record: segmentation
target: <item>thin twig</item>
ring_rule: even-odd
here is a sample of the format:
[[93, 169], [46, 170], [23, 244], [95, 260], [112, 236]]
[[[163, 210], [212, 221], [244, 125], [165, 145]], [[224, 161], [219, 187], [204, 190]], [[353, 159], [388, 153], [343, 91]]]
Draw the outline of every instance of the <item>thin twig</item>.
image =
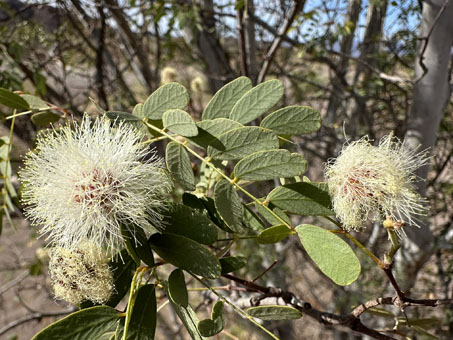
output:
[[22, 324], [33, 320], [40, 319], [47, 317], [60, 316], [69, 314], [77, 310], [76, 308], [71, 308], [71, 309], [60, 312], [52, 312], [44, 313], [38, 312], [27, 315], [19, 319], [13, 321], [9, 323], [4, 327], [0, 329], [0, 336], [4, 334], [14, 328]]
[[264, 61], [257, 78], [257, 84], [260, 84], [264, 79], [269, 69], [271, 63], [283, 39], [283, 37], [288, 31], [295, 19], [298, 13], [305, 3], [305, 0], [295, 0], [288, 16], [280, 30], [279, 30], [278, 35], [274, 40], [271, 46], [265, 56]]

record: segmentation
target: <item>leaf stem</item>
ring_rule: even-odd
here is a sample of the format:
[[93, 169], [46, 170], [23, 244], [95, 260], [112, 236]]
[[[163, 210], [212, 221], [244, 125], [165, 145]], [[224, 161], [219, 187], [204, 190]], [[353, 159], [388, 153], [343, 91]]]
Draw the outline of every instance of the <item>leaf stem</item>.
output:
[[384, 263], [367, 248], [355, 238], [353, 236], [346, 232], [343, 234], [357, 246], [375, 262], [380, 268], [384, 268]]
[[[126, 315], [122, 340], [127, 340], [127, 336], [129, 325], [131, 318], [133, 307], [135, 303], [136, 294], [137, 290], [140, 285], [140, 281], [148, 268], [146, 267], [138, 267], [134, 274], [131, 284], [130, 291], [127, 308], [125, 314], [126, 312]], [[140, 280], [137, 280], [137, 279], [140, 274]]]
[[44, 108], [32, 110], [24, 111], [17, 114], [15, 109], [13, 115], [9, 116], [6, 117], [5, 120], [14, 119], [17, 117], [29, 114], [31, 113], [42, 112], [50, 110], [55, 109], [55, 107], [46, 107], [48, 108]]
[[322, 216], [325, 218], [336, 225], [339, 229], [340, 230], [329, 230], [333, 233], [343, 234], [365, 253], [367, 255], [382, 269], [385, 267], [385, 264], [367, 248], [360, 242], [346, 231], [342, 228], [341, 223], [327, 216]]
[[250, 239], [257, 238], [257, 235], [250, 235], [248, 236], [240, 236], [231, 238], [217, 239], [216, 242], [223, 241], [228, 241], [244, 239]]
[[401, 246], [396, 233], [394, 229], [392, 228], [386, 228], [392, 245], [389, 251], [389, 252], [384, 255], [384, 261], [386, 265], [393, 263], [393, 258], [396, 253], [400, 247]]
[[242, 192], [256, 203], [262, 205], [266, 210], [283, 224], [291, 230], [295, 229], [285, 221], [272, 210], [265, 205], [263, 205], [261, 201], [237, 183], [232, 179], [226, 175], [219, 169], [212, 164], [212, 158], [210, 157], [206, 159], [190, 148], [184, 143], [178, 140], [171, 135], [167, 133], [162, 129], [156, 127], [148, 122], [145, 117], [142, 122], [148, 127], [156, 131], [165, 136], [169, 139], [181, 145], [187, 149], [187, 151], [200, 160], [213, 170], [215, 171], [226, 180], [235, 187]]

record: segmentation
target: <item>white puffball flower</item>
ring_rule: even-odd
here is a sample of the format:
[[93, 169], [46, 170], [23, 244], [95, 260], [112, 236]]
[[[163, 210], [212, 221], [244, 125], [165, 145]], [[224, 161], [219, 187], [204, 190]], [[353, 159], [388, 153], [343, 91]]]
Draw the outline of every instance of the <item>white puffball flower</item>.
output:
[[417, 193], [415, 185], [417, 178], [414, 171], [428, 162], [427, 152], [419, 152], [408, 150], [398, 138], [389, 135], [382, 138], [378, 146], [371, 145], [367, 137], [351, 143], [344, 146], [338, 157], [329, 161], [325, 167], [325, 177], [327, 181], [334, 211], [346, 230], [360, 230], [364, 228], [366, 220], [377, 221], [389, 217], [400, 224], [406, 223], [418, 226], [417, 221], [417, 216], [426, 215], [426, 200]]
[[178, 77], [178, 73], [176, 69], [170, 66], [166, 66], [161, 72], [161, 83], [162, 85], [177, 81]]
[[78, 246], [71, 250], [61, 247], [54, 247], [50, 249], [49, 271], [54, 293], [56, 299], [61, 299], [76, 305], [78, 305], [86, 300], [101, 304], [107, 302], [114, 291], [113, 278], [112, 273], [108, 265], [108, 258], [106, 258], [102, 249], [89, 241], [85, 241]]
[[162, 200], [169, 187], [169, 180], [162, 167], [162, 162], [146, 144], [140, 142], [142, 135], [136, 128], [126, 123], [113, 124], [107, 118], [99, 117], [93, 120], [85, 116], [80, 125], [66, 125], [59, 131], [51, 130], [38, 137], [36, 150], [28, 153], [25, 159], [25, 168], [19, 173], [24, 186], [22, 193], [26, 216], [33, 224], [42, 226], [41, 232], [55, 245], [70, 249], [84, 240], [89, 240], [115, 254], [124, 248], [124, 240], [120, 229], [120, 225], [139, 227], [150, 232], [160, 228], [162, 216], [159, 212], [163, 204]]
[[199, 93], [208, 92], [209, 88], [208, 81], [206, 78], [207, 77], [201, 76], [200, 75], [191, 80], [190, 86], [192, 91], [196, 93]]

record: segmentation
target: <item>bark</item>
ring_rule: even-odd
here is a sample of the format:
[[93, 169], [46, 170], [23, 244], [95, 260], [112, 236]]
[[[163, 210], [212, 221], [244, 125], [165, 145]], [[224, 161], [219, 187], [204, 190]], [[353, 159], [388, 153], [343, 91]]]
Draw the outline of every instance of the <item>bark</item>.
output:
[[[437, 133], [446, 105], [450, 99], [451, 93], [448, 76], [449, 72], [449, 63], [451, 56], [451, 48], [453, 44], [453, 0], [432, 0], [423, 3], [422, 18], [420, 29], [420, 37], [415, 67], [415, 85], [413, 91], [413, 100], [408, 117], [408, 129], [405, 136], [405, 143], [410, 148], [415, 150], [418, 146], [421, 150], [433, 147], [436, 143]], [[415, 281], [418, 271], [432, 254], [434, 238], [427, 222], [422, 228], [406, 228], [408, 239], [404, 240], [402, 251], [398, 259], [398, 268], [402, 270], [405, 279], [401, 283], [403, 290], [410, 288]], [[428, 167], [426, 166], [418, 170], [417, 175], [426, 180]], [[426, 182], [422, 181], [418, 186], [420, 194], [424, 195], [426, 190]]]
[[257, 66], [256, 43], [255, 25], [250, 16], [254, 14], [254, 4], [253, 0], [249, 0], [245, 3], [247, 4], [247, 8], [244, 14], [245, 43], [246, 54], [247, 60], [249, 77], [252, 79], [253, 84], [256, 84], [258, 73]]
[[352, 24], [350, 33], [343, 36], [340, 46], [340, 55], [336, 74], [332, 80], [332, 84], [334, 91], [330, 97], [326, 117], [326, 124], [332, 124], [335, 122], [338, 108], [339, 108], [344, 98], [339, 97], [336, 93], [343, 93], [344, 89], [342, 85], [342, 80], [340, 77], [344, 78], [348, 70], [349, 58], [348, 56], [351, 55], [352, 46], [355, 35], [355, 31], [361, 8], [361, 0], [353, 0], [349, 2], [346, 18], [346, 21]]

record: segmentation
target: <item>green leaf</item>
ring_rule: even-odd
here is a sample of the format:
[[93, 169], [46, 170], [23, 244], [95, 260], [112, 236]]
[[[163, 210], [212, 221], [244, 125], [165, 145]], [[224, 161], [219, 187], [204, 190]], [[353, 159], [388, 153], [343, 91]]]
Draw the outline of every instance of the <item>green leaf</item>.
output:
[[131, 282], [137, 266], [133, 258], [129, 256], [126, 250], [123, 250], [120, 256], [110, 262], [109, 266], [112, 271], [113, 275], [113, 279], [115, 287], [114, 292], [110, 299], [106, 304], [107, 306], [115, 307], [127, 293], [130, 287]]
[[360, 273], [361, 269], [360, 263], [355, 254], [348, 244], [336, 234], [324, 229], [313, 225], [304, 224], [295, 228], [300, 238], [302, 244], [310, 257], [316, 264], [324, 274], [337, 284], [343, 286], [348, 285], [356, 281]]
[[29, 105], [26, 100], [24, 100], [21, 96], [14, 93], [6, 89], [2, 88], [0, 88], [0, 104], [2, 104], [10, 108], [21, 110], [27, 110], [30, 108]]
[[188, 307], [189, 302], [188, 299], [188, 293], [185, 282], [184, 274], [181, 269], [175, 269], [170, 275], [168, 279], [168, 291], [169, 297], [173, 303], [177, 304], [183, 307]]
[[102, 336], [106, 332], [113, 327], [120, 317], [120, 313], [111, 307], [105, 306], [96, 306], [75, 312], [43, 329], [31, 339], [34, 340], [87, 340], [85, 339], [95, 340]]
[[144, 103], [143, 107], [143, 111], [144, 117], [154, 120], [161, 120], [164, 112], [170, 109], [184, 109], [187, 105], [189, 101], [189, 96], [187, 91], [185, 87], [177, 83], [173, 82], [164, 85], [160, 87], [149, 96]]
[[216, 208], [221, 217], [228, 227], [235, 232], [239, 233], [243, 231], [242, 225], [243, 207], [239, 197], [233, 186], [229, 182], [225, 180], [220, 180], [216, 185], [214, 193], [214, 199]]
[[311, 216], [317, 216], [315, 215], [326, 216], [333, 215], [330, 198], [328, 191], [327, 183], [308, 182], [299, 182], [280, 186], [271, 191], [266, 199], [279, 208], [295, 214]]
[[271, 180], [277, 178], [298, 176], [306, 170], [306, 162], [303, 156], [296, 153], [291, 153], [286, 150], [279, 149], [275, 150], [260, 151], [252, 154], [244, 158], [237, 163], [234, 169], [234, 174], [236, 178], [244, 180], [257, 181]]
[[266, 226], [259, 216], [250, 208], [247, 205], [243, 204], [243, 219], [242, 221], [244, 226], [249, 229], [256, 231], [260, 231], [264, 229], [265, 229]]
[[[124, 239], [127, 251], [132, 258], [133, 258], [137, 265], [140, 265], [141, 260], [150, 267], [154, 267], [154, 259], [151, 248], [149, 246], [146, 235], [142, 228], [137, 226], [131, 225], [122, 224], [120, 229]], [[150, 233], [154, 233], [159, 232], [155, 229], [150, 231]]]
[[154, 340], [157, 318], [157, 306], [155, 292], [155, 286], [152, 284], [148, 284], [139, 288], [133, 308], [128, 331], [127, 340]]
[[192, 194], [188, 193], [183, 193], [183, 203], [188, 206], [198, 210], [208, 216], [211, 221], [218, 227], [223, 230], [227, 232], [232, 232], [232, 230], [226, 226], [216, 209], [215, 204], [213, 199], [209, 197], [203, 197], [199, 198]]
[[133, 115], [141, 120], [144, 118], [143, 105], [144, 107], [143, 103], [139, 103], [135, 105], [133, 109], [132, 114]]
[[221, 274], [223, 275], [232, 272], [234, 272], [245, 266], [247, 263], [247, 258], [243, 256], [231, 256], [227, 257], [224, 257], [219, 260], [222, 268]]
[[250, 315], [256, 318], [263, 320], [289, 320], [298, 319], [302, 317], [302, 313], [295, 308], [289, 306], [273, 305], [269, 305], [265, 306], [260, 306], [248, 308], [246, 312]]
[[190, 159], [188, 154], [184, 147], [178, 143], [174, 142], [170, 142], [167, 146], [166, 151], [166, 161], [167, 167], [170, 172], [175, 179], [185, 190], [192, 191], [196, 190], [195, 181], [195, 177], [192, 168]]
[[228, 118], [233, 107], [236, 103], [248, 90], [252, 89], [252, 83], [250, 79], [246, 77], [240, 77], [230, 82], [217, 91], [215, 95], [211, 99], [205, 108], [202, 115], [203, 120], [209, 119], [222, 118]]
[[207, 340], [207, 338], [203, 337], [200, 333], [197, 327], [199, 320], [193, 308], [189, 304], [186, 308], [179, 305], [175, 304], [170, 300], [172, 308], [176, 313], [184, 325], [188, 332], [192, 340]]
[[269, 130], [251, 126], [249, 127], [242, 127], [234, 129], [222, 134], [209, 145], [207, 149], [208, 156], [209, 156], [215, 159], [228, 160], [233, 160], [240, 159], [253, 153], [258, 151], [265, 150], [277, 149], [279, 145], [277, 136]]
[[42, 112], [38, 112], [31, 115], [31, 121], [37, 126], [46, 126], [53, 123], [57, 122], [61, 117], [57, 114], [52, 112], [46, 111]]
[[279, 242], [283, 240], [288, 236], [292, 234], [292, 231], [286, 226], [282, 224], [270, 227], [264, 230], [258, 235], [257, 239], [258, 243], [263, 244], [271, 244]]
[[[264, 217], [271, 225], [277, 225], [282, 223], [283, 222], [273, 215], [264, 207], [260, 204], [255, 204], [258, 213]], [[269, 207], [272, 211], [284, 221], [288, 224], [291, 225], [291, 221], [289, 217], [280, 209], [276, 207]]]
[[312, 108], [307, 106], [288, 106], [272, 113], [263, 119], [260, 126], [271, 130], [278, 134], [301, 135], [311, 133], [317, 131], [321, 126], [321, 118], [319, 112]]
[[162, 119], [164, 127], [170, 131], [174, 133], [178, 134], [182, 136], [189, 137], [197, 136], [198, 132], [198, 129], [195, 123], [191, 117], [188, 113], [182, 110], [178, 109], [172, 109], [164, 112]]
[[212, 221], [200, 212], [184, 205], [174, 203], [168, 205], [168, 209], [163, 213], [164, 217], [163, 221], [165, 226], [165, 233], [177, 234], [184, 236], [202, 244], [209, 245], [213, 243], [217, 240], [218, 232], [216, 227]]
[[190, 140], [201, 147], [206, 149], [210, 144], [222, 134], [231, 130], [242, 126], [243, 125], [230, 119], [222, 118], [218, 118], [213, 120], [205, 120], [196, 123], [198, 130], [198, 135], [190, 138]]
[[243, 124], [245, 124], [252, 121], [265, 113], [277, 103], [283, 95], [284, 91], [284, 86], [280, 80], [275, 79], [264, 82], [253, 88], [243, 95], [237, 102], [232, 109], [230, 115], [230, 119], [237, 121]]
[[36, 110], [42, 109], [49, 108], [49, 105], [44, 101], [38, 97], [26, 94], [22, 94], [24, 95], [20, 95], [28, 104], [31, 109], [38, 109]]
[[211, 315], [211, 319], [207, 319], [203, 320], [198, 323], [198, 329], [203, 336], [210, 337], [220, 333], [224, 329], [223, 307], [224, 305], [222, 301], [217, 301], [214, 306]]
[[198, 275], [209, 278], [216, 278], [220, 276], [221, 272], [221, 267], [219, 262], [213, 253], [198, 243], [190, 239], [183, 236], [172, 234], [155, 234], [150, 237], [150, 244], [155, 252], [166, 261], [180, 268]]

